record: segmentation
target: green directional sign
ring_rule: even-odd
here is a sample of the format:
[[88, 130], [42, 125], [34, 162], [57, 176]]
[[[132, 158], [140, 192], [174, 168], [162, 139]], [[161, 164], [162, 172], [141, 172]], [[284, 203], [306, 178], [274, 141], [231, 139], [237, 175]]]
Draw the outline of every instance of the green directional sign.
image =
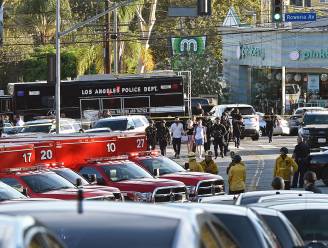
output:
[[172, 53], [173, 55], [180, 54], [188, 54], [192, 53], [197, 54], [202, 54], [205, 52], [206, 44], [206, 36], [201, 36], [199, 37], [172, 37], [171, 39]]

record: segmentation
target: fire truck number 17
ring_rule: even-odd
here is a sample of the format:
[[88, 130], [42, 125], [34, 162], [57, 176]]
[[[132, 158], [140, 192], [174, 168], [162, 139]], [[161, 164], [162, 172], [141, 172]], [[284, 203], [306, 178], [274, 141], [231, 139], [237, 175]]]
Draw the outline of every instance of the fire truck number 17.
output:
[[30, 163], [31, 161], [32, 153], [24, 153], [23, 155], [24, 163]]

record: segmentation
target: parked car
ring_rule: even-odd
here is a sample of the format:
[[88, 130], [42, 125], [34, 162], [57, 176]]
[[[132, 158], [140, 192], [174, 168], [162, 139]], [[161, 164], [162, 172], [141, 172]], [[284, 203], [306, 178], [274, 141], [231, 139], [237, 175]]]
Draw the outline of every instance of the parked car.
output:
[[[112, 196], [112, 200], [117, 201], [121, 201], [125, 199], [118, 188], [105, 186], [100, 186], [96, 184], [97, 182], [90, 183], [84, 178], [80, 175], [72, 170], [68, 168], [62, 167], [51, 167], [50, 170], [61, 176], [68, 181], [78, 187], [81, 188], [89, 190], [99, 190], [104, 191], [109, 193], [107, 194]], [[81, 185], [77, 185], [77, 181], [79, 181]]]
[[307, 194], [290, 194], [278, 195], [274, 195], [270, 196], [262, 197], [259, 199], [258, 203], [272, 202], [283, 201], [297, 201], [299, 202], [303, 200], [304, 202], [307, 201], [317, 201], [315, 200], [322, 201], [328, 201], [328, 195], [324, 194], [319, 194], [309, 193], [311, 194], [305, 193]]
[[[73, 200], [77, 198], [78, 189], [75, 186], [65, 179], [53, 172], [46, 171], [40, 170], [25, 170], [21, 171], [16, 171], [0, 172], [0, 181], [5, 183], [22, 193], [23, 193], [32, 198], [51, 198], [63, 200]], [[84, 194], [86, 199], [101, 200], [112, 200], [111, 194], [98, 190], [84, 190]]]
[[40, 223], [32, 217], [26, 216], [16, 216], [0, 215], [0, 247], [3, 248], [63, 248], [65, 247], [61, 241], [46, 227]]
[[199, 201], [200, 203], [213, 204], [221, 204], [234, 205], [237, 198], [235, 195], [220, 195], [218, 196], [211, 196], [203, 198], [202, 197]]
[[326, 109], [321, 107], [300, 107], [295, 110], [293, 114], [289, 119], [290, 134], [293, 135], [297, 135], [301, 124], [303, 121], [304, 114], [307, 112], [313, 112], [326, 111]]
[[118, 131], [123, 131], [144, 132], [147, 127], [149, 126], [149, 122], [145, 116], [138, 115], [135, 115], [131, 116], [118, 116], [100, 119], [95, 122], [92, 126], [92, 128], [110, 128], [113, 132]]
[[[174, 161], [166, 157], [159, 155], [155, 152], [143, 152], [143, 153], [130, 154], [129, 159], [137, 164], [146, 170], [151, 174], [160, 178], [174, 180], [179, 181], [185, 184], [187, 188], [189, 200], [194, 201], [198, 201], [202, 199], [207, 197], [221, 195], [225, 193], [224, 188], [224, 179], [220, 176], [207, 173], [193, 172], [188, 171]], [[158, 169], [158, 175], [157, 174]]]
[[328, 218], [328, 206], [327, 202], [312, 202], [309, 201], [305, 202], [291, 202], [287, 203], [285, 202], [277, 203], [268, 207], [279, 211], [283, 213], [289, 220], [297, 230], [300, 235], [308, 247], [327, 247], [328, 243], [328, 228], [327, 224]]
[[309, 194], [313, 193], [308, 191], [288, 190], [268, 190], [266, 191], [255, 191], [247, 192], [240, 194], [236, 201], [235, 205], [243, 205], [241, 206], [257, 203], [261, 197], [274, 195], [291, 194]]
[[14, 200], [27, 199], [27, 197], [13, 188], [6, 184], [0, 181], [0, 202], [5, 201]]
[[319, 180], [321, 179], [324, 183], [324, 184], [328, 186], [328, 150], [327, 150], [323, 152], [314, 152], [310, 154], [308, 164], [308, 168], [312, 171], [316, 173], [318, 181]]
[[116, 160], [97, 162], [89, 162], [78, 169], [79, 174], [89, 180], [91, 176], [95, 175], [98, 184], [119, 188], [126, 200], [130, 201], [158, 203], [159, 202], [183, 202], [187, 200], [187, 190], [184, 183], [167, 179], [156, 179], [144, 169], [132, 162], [124, 159], [116, 159]]
[[206, 247], [215, 248], [236, 248], [240, 247], [225, 226], [215, 217], [199, 209], [192, 210], [186, 209], [179, 209], [161, 205], [121, 203], [83, 202], [81, 212], [78, 211], [76, 202], [63, 202], [59, 204], [50, 204], [46, 202], [39, 204], [12, 204], [9, 206], [0, 206], [0, 213], [15, 215], [31, 215], [44, 223], [70, 248], [110, 247], [115, 248], [123, 248], [127, 247], [142, 248], [179, 248], [183, 247], [194, 248], [202, 248]]
[[[19, 131], [18, 135], [28, 135], [36, 133], [40, 133], [51, 134], [56, 132], [56, 123], [54, 119], [38, 119], [40, 120], [35, 120], [26, 122], [23, 128]], [[60, 133], [64, 134], [75, 133], [79, 132], [81, 130], [81, 126], [78, 122], [73, 119], [65, 118], [61, 118], [60, 125]]]
[[238, 108], [244, 120], [245, 129], [244, 130], [242, 134], [242, 137], [251, 137], [253, 141], [254, 140], [258, 140], [260, 136], [260, 133], [259, 118], [255, 111], [255, 110], [251, 105], [243, 104], [231, 104], [227, 105], [220, 105], [214, 106], [210, 112], [210, 115], [211, 113], [213, 119], [217, 117], [221, 117], [226, 110], [229, 114], [234, 109]]
[[301, 237], [298, 232], [288, 219], [281, 213], [278, 211], [273, 209], [263, 208], [259, 208], [255, 207], [251, 209], [253, 210], [259, 215], [263, 218], [266, 223], [270, 228], [277, 238], [281, 246], [282, 247], [286, 248], [295, 247], [304, 247], [304, 243]]
[[303, 121], [299, 130], [299, 136], [303, 137], [303, 138], [308, 145], [309, 145], [310, 149], [314, 149], [319, 148], [322, 146], [324, 146], [328, 145], [328, 111], [323, 111], [321, 112], [306, 112], [304, 115]]
[[[290, 134], [290, 130], [288, 122], [283, 118], [279, 115], [276, 115], [277, 119], [277, 121], [276, 125], [273, 130], [273, 135], [288, 135]], [[259, 117], [260, 132], [260, 136], [264, 136], [267, 135], [266, 132], [266, 123], [264, 119], [264, 113], [257, 112], [257, 113]]]
[[212, 214], [218, 218], [227, 228], [234, 235], [240, 247], [244, 248], [255, 247], [259, 247], [263, 248], [270, 247], [274, 248], [281, 247], [277, 239], [265, 222], [252, 210], [248, 208], [237, 206], [224, 205], [220, 205], [197, 203], [189, 203], [187, 204], [170, 204], [171, 206], [179, 208], [186, 208], [188, 209], [199, 208], [207, 212]]

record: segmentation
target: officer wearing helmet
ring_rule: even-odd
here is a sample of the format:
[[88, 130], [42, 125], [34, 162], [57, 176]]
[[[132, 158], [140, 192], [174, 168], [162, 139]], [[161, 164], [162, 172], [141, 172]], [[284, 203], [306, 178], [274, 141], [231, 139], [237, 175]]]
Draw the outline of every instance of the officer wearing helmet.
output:
[[282, 147], [280, 150], [281, 155], [276, 159], [273, 176], [275, 177], [279, 177], [283, 178], [285, 185], [285, 189], [289, 191], [291, 184], [291, 178], [294, 173], [298, 170], [298, 166], [294, 160], [290, 157], [288, 155], [288, 150], [286, 147]]
[[188, 155], [189, 162], [188, 163], [189, 170], [192, 172], [204, 172], [204, 170], [200, 163], [199, 164], [196, 160], [196, 154], [194, 152], [190, 152]]
[[242, 160], [240, 155], [235, 155], [233, 158], [233, 165], [230, 169], [228, 173], [229, 190], [229, 194], [239, 194], [245, 192], [246, 186], [246, 168], [245, 164], [240, 160]]
[[213, 155], [212, 151], [206, 151], [205, 156], [205, 160], [203, 160], [200, 164], [202, 167], [204, 171], [204, 172], [213, 174], [217, 175], [218, 173], [218, 167], [216, 163], [215, 163], [213, 159]]
[[310, 191], [314, 193], [322, 193], [322, 191], [318, 188], [316, 187], [315, 182], [317, 180], [316, 173], [312, 171], [309, 171], [304, 174], [304, 183], [305, 187], [303, 188], [307, 191]]
[[285, 184], [283, 178], [279, 177], [274, 177], [273, 181], [272, 179], [272, 183], [271, 185], [274, 191], [275, 190], [284, 190], [285, 188]]

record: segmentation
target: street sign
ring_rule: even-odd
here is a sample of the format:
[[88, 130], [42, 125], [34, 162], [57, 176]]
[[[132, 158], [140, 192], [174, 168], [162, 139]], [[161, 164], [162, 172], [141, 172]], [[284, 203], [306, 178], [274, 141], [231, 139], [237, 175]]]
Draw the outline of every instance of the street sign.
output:
[[310, 12], [308, 13], [286, 13], [285, 16], [285, 22], [297, 22], [316, 21], [316, 13], [312, 12], [310, 14]]

